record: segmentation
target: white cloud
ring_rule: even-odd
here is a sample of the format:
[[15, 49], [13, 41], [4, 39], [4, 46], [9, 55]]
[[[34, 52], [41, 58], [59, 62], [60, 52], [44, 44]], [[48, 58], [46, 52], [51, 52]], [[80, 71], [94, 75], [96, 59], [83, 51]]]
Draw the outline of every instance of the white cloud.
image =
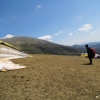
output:
[[91, 36], [95, 34], [96, 33], [98, 32], [96, 31], [95, 31], [90, 34]]
[[84, 25], [83, 26], [83, 27], [78, 29], [79, 32], [86, 32], [92, 29], [92, 25], [90, 24], [86, 24]]
[[64, 32], [62, 31], [58, 31], [59, 34], [60, 32], [60, 34]]
[[78, 17], [78, 19], [82, 18], [82, 15]]
[[42, 7], [41, 5], [38, 5], [35, 10], [36, 10]]
[[100, 43], [100, 30], [96, 31], [95, 31], [90, 34], [88, 38], [88, 40], [92, 41], [93, 42], [98, 42], [99, 41]]
[[46, 40], [51, 41], [53, 41], [49, 39], [52, 39], [52, 36], [48, 35], [44, 35], [46, 36], [38, 37], [38, 39]]
[[[86, 39], [85, 37], [72, 41], [68, 44], [66, 45], [71, 45], [78, 44], [79, 45], [88, 43], [93, 42], [100, 42], [100, 37], [99, 33], [100, 33], [99, 31], [93, 31], [95, 32], [91, 32], [93, 33], [87, 36], [86, 35]], [[95, 36], [94, 37], [94, 35], [95, 35]]]
[[18, 16], [14, 15], [12, 16], [9, 17], [11, 18], [16, 18]]
[[11, 17], [13, 17], [14, 18], [18, 16], [15, 15]]
[[10, 38], [14, 37], [14, 35], [8, 34], [3, 38]]
[[56, 36], [61, 35], [59, 33], [55, 33], [54, 36]]
[[42, 5], [39, 5], [38, 4], [37, 9], [42, 7], [40, 6]]
[[69, 36], [72, 36], [74, 34], [70, 33], [69, 32]]
[[75, 40], [77, 41], [73, 41], [67, 44], [67, 45], [71, 46], [77, 44], [79, 45], [84, 43], [84, 40]]
[[53, 35], [56, 36], [63, 34], [62, 33], [64, 32], [62, 31], [58, 31], [58, 32]]

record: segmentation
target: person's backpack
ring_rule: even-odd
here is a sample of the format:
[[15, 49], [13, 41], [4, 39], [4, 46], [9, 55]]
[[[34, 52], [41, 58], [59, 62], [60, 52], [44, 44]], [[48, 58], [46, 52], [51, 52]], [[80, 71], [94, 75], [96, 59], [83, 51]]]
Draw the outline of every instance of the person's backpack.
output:
[[95, 56], [96, 52], [97, 51], [93, 48], [91, 48], [91, 49], [93, 53], [93, 58]]

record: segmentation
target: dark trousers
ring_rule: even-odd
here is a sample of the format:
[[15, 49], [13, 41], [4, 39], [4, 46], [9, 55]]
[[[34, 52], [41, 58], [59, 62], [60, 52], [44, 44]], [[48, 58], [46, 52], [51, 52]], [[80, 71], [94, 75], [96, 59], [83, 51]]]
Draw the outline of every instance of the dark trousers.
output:
[[90, 64], [92, 64], [92, 57], [89, 57]]

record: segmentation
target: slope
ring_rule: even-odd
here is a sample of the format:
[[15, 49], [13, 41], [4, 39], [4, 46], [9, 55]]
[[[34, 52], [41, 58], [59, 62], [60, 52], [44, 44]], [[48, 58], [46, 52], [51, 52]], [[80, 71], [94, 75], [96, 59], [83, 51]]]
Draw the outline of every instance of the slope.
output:
[[7, 42], [13, 45], [22, 51], [23, 51], [30, 54], [43, 54], [41, 53], [46, 54], [50, 54], [65, 55], [76, 55], [80, 53], [79, 51], [72, 47], [68, 46], [61, 45], [50, 42], [43, 40], [38, 39], [29, 37], [12, 37], [14, 38], [3, 39], [3, 41]]

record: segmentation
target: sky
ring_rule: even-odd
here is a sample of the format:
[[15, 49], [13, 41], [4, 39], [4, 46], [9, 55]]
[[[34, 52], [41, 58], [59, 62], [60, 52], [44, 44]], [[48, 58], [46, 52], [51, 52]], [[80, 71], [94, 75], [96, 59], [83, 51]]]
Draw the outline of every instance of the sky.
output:
[[51, 42], [64, 45], [69, 46], [76, 44], [83, 44], [91, 42], [100, 42], [100, 0], [0, 0], [0, 38], [11, 38], [14, 36], [25, 36], [40, 39], [46, 40]]

